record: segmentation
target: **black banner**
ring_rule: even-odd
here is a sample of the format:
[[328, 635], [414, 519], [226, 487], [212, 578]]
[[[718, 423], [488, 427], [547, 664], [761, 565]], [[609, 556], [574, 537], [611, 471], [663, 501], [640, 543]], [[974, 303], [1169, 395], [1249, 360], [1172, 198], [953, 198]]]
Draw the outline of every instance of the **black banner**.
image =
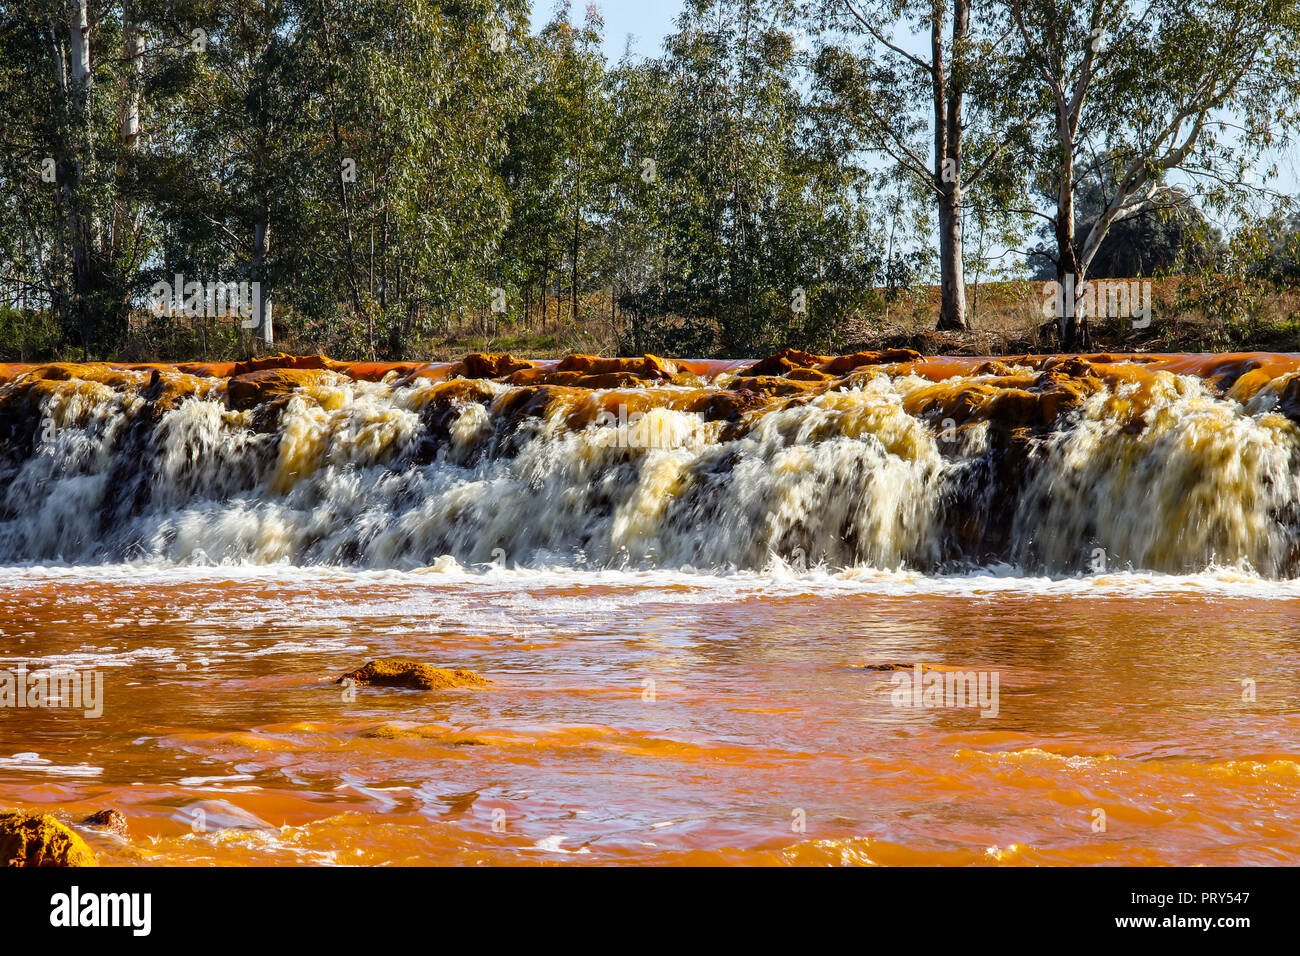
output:
[[689, 925], [691, 936], [766, 937], [785, 928], [802, 933], [848, 928], [876, 939], [959, 941], [1044, 934], [1041, 939], [1127, 938], [1176, 946], [1195, 936], [1229, 946], [1261, 928], [1275, 936], [1291, 924], [1294, 872], [1288, 869], [1057, 869], [786, 871], [575, 868], [542, 873], [532, 869], [101, 869], [8, 871], [0, 884], [0, 908], [9, 941], [109, 940], [128, 946], [163, 941], [172, 947], [241, 941], [340, 944], [443, 940], [443, 934], [542, 939], [580, 933], [587, 941], [673, 943]]

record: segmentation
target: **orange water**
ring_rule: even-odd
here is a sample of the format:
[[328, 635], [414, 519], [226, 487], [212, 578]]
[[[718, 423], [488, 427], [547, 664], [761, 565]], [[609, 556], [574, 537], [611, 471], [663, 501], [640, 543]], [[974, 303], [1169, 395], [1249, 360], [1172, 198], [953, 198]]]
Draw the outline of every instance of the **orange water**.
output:
[[[1058, 582], [893, 575], [785, 578], [603, 573], [361, 574], [329, 570], [104, 570], [6, 571], [0, 575], [1, 665], [96, 667], [104, 674], [105, 714], [96, 720], [68, 710], [0, 709], [0, 805], [46, 809], [71, 822], [98, 808], [118, 807], [129, 820], [129, 837], [85, 831], [103, 863], [129, 865], [326, 863], [353, 864], [541, 863], [1226, 864], [1300, 863], [1300, 590], [1279, 582], [1126, 576]], [[999, 674], [999, 715], [985, 719], [976, 709], [895, 707], [891, 673], [861, 667], [917, 661]], [[476, 670], [492, 680], [489, 688], [424, 692], [360, 687], [352, 701], [329, 679], [374, 657], [395, 656]], [[1255, 701], [1243, 700], [1244, 679], [1255, 680]]]

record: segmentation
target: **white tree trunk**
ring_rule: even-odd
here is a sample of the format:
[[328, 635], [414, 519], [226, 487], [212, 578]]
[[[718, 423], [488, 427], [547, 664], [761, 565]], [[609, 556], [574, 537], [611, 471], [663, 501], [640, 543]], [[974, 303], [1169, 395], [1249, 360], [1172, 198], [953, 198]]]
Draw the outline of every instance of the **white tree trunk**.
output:
[[126, 97], [120, 128], [120, 138], [123, 146], [130, 148], [135, 146], [140, 133], [140, 82], [143, 75], [145, 41], [143, 31], [138, 23], [133, 22], [130, 3], [123, 3], [122, 15], [123, 53], [130, 62], [133, 73], [131, 80], [132, 85]]

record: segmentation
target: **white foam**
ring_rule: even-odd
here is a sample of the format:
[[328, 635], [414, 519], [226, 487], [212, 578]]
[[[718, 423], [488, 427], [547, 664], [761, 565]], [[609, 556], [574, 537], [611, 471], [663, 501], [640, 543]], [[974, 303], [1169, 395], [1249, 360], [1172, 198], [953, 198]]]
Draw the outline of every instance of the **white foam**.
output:
[[[399, 388], [332, 375], [288, 400], [274, 435], [254, 431], [252, 412], [233, 413], [211, 398], [188, 398], [153, 423], [140, 397], [75, 379], [52, 390], [43, 410], [59, 427], [30, 457], [0, 460], [0, 560], [54, 576], [56, 566], [126, 561], [143, 575], [184, 566], [193, 581], [247, 579], [247, 568], [311, 567], [318, 581], [350, 580], [339, 567], [375, 568], [378, 581], [405, 581], [408, 574], [447, 583], [472, 579], [478, 588], [551, 581], [568, 572], [589, 572], [613, 585], [661, 580], [712, 588], [858, 588], [885, 593], [1020, 588], [1091, 592], [1252, 588], [1250, 568], [1271, 579], [1295, 572], [1293, 553], [1300, 534], [1300, 428], [1260, 401], [1247, 406], [1214, 396], [1200, 378], [1157, 372], [1139, 409], [1128, 385], [1102, 388], [1034, 443], [1015, 500], [1002, 500], [988, 423], [961, 430], [960, 440], [945, 444], [932, 423], [905, 410], [930, 381], [875, 371], [842, 388], [768, 411], [734, 434], [694, 413], [656, 407], [639, 421], [572, 429], [571, 414], [596, 408], [593, 395], [551, 404], [542, 416], [520, 418], [509, 409], [507, 385], [485, 383], [487, 398], [443, 409], [446, 433], [431, 461], [414, 456], [430, 427], [423, 417], [434, 383]], [[986, 546], [1015, 564], [976, 574], [930, 574], [924, 583], [903, 568], [953, 572], [963, 559], [987, 564]], [[1098, 566], [1136, 570], [1136, 577], [1070, 575]]]

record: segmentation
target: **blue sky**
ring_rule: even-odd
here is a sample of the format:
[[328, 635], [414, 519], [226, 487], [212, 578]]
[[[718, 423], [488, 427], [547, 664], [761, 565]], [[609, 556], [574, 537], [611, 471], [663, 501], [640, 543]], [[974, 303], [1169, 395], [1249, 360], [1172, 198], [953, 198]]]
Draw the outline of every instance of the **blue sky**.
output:
[[[596, 0], [595, 5], [604, 19], [606, 31], [605, 50], [608, 59], [616, 60], [621, 57], [631, 34], [631, 49], [634, 55], [640, 57], [654, 56], [659, 52], [663, 38], [672, 31], [673, 21], [682, 8], [681, 0]], [[556, 5], [555, 0], [531, 0], [532, 26], [535, 31], [549, 20]], [[574, 0], [571, 6], [575, 19], [581, 19], [588, 3], [583, 0]]]

